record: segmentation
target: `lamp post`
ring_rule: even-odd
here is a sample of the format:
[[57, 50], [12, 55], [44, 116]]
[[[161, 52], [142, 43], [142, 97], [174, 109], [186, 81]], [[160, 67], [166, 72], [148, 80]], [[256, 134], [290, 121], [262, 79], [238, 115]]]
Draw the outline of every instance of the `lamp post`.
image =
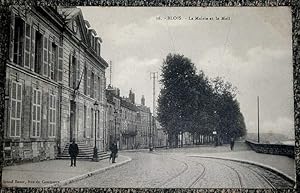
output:
[[96, 138], [97, 138], [96, 134], [97, 126], [96, 128], [97, 124], [96, 126], [97, 120], [97, 112], [98, 104], [96, 100], [94, 104], [95, 118], [95, 133], [94, 137], [95, 139], [94, 143], [95, 141], [94, 148], [93, 161], [99, 161], [98, 156], [98, 152], [96, 142]]

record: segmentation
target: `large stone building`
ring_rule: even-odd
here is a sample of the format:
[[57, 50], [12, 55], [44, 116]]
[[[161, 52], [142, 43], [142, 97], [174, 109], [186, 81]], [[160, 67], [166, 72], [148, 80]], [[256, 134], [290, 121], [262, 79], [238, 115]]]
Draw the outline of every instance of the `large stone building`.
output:
[[58, 154], [62, 153], [71, 139], [76, 139], [79, 143], [92, 148], [95, 143], [100, 151], [105, 150], [107, 142], [106, 135], [105, 108], [106, 104], [105, 87], [105, 70], [109, 64], [100, 56], [101, 44], [102, 40], [84, 19], [80, 9], [71, 7], [67, 8], [33, 7], [22, 8], [14, 5], [11, 9], [10, 41], [9, 58], [6, 67], [6, 82], [5, 125], [3, 146], [5, 163], [27, 160], [42, 160], [56, 158]]

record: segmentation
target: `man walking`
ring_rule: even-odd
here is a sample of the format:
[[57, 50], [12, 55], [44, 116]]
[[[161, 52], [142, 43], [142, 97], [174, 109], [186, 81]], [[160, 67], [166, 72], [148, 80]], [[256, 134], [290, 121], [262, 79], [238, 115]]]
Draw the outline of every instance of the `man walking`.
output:
[[71, 163], [70, 167], [72, 167], [74, 165], [75, 168], [76, 166], [76, 158], [79, 152], [78, 146], [75, 142], [75, 139], [73, 139], [72, 141], [72, 145], [71, 143], [69, 147], [69, 152], [71, 159]]
[[234, 138], [232, 136], [230, 143], [230, 149], [233, 150], [234, 146]]
[[112, 163], [116, 163], [115, 160], [116, 157], [118, 152], [117, 144], [115, 142], [111, 144], [110, 149], [111, 152], [110, 159], [112, 158]]

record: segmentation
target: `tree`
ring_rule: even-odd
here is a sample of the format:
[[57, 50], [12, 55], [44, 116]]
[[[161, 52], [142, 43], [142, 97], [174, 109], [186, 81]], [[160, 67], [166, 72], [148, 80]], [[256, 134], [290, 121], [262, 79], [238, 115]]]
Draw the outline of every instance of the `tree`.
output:
[[160, 81], [162, 85], [161, 93], [160, 93], [158, 101], [158, 118], [160, 122], [167, 132], [170, 137], [171, 135], [172, 142], [175, 142], [175, 146], [179, 145], [178, 144], [178, 135], [190, 127], [190, 113], [193, 109], [193, 105], [190, 101], [195, 101], [195, 95], [193, 89], [193, 80], [196, 76], [195, 67], [191, 60], [187, 58], [182, 55], [176, 54], [169, 54], [166, 58], [163, 63], [161, 77], [162, 77]]
[[213, 91], [214, 95], [213, 100], [215, 112], [217, 118], [216, 123], [217, 132], [221, 140], [224, 140], [224, 142], [229, 142], [231, 137], [236, 138], [242, 136], [246, 133], [246, 129], [243, 116], [240, 110], [239, 104], [237, 100], [236, 101], [237, 89], [229, 82], [225, 82], [221, 77], [217, 77], [211, 80], [213, 87]]
[[239, 104], [236, 98], [237, 90], [230, 82], [225, 82], [222, 78], [218, 77], [211, 79], [205, 76], [203, 71], [196, 72], [196, 68], [190, 59], [178, 54], [169, 54], [163, 62], [160, 82], [162, 86], [158, 101], [158, 112], [157, 110], [158, 119], [169, 137], [169, 142], [177, 147], [178, 143], [178, 135], [184, 132], [192, 133], [194, 137], [197, 136], [211, 136], [213, 131], [217, 131], [218, 137], [221, 141], [228, 142], [231, 137], [238, 137], [243, 136], [246, 132], [246, 130], [243, 116], [240, 110]]

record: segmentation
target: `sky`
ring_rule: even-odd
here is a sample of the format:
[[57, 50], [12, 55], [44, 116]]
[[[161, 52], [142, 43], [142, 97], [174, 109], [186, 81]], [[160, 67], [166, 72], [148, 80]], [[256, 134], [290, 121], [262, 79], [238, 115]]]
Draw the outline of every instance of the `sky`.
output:
[[[120, 88], [122, 96], [128, 96], [130, 88], [136, 95], [136, 103], [140, 104], [140, 100], [143, 94], [146, 100], [146, 105], [152, 108], [153, 82], [150, 78], [150, 72], [158, 72], [159, 78], [162, 64], [168, 53], [178, 53], [190, 58], [198, 70], [202, 70], [210, 79], [220, 75], [225, 80], [231, 82], [238, 90], [237, 100], [239, 101], [241, 110], [244, 116], [248, 133], [257, 133], [257, 95], [260, 99], [260, 131], [285, 134], [294, 138], [294, 127], [292, 59], [292, 39], [291, 32], [292, 26], [290, 9], [286, 7], [242, 8], [209, 8], [195, 7], [171, 8], [137, 7], [133, 8], [125, 7], [80, 7], [84, 16], [102, 39], [101, 55], [107, 62], [112, 61], [112, 77], [111, 82], [113, 86]], [[159, 91], [160, 83], [156, 80], [156, 101]], [[110, 84], [109, 67], [106, 71], [107, 84]]]

